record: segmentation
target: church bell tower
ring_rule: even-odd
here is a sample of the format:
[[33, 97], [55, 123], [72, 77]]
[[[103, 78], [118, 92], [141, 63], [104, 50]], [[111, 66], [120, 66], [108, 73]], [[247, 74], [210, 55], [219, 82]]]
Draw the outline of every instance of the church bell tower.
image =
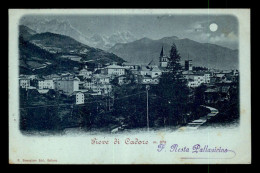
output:
[[164, 55], [163, 45], [162, 47], [160, 55], [159, 60], [160, 67], [167, 67], [168, 63], [168, 60], [167, 56]]

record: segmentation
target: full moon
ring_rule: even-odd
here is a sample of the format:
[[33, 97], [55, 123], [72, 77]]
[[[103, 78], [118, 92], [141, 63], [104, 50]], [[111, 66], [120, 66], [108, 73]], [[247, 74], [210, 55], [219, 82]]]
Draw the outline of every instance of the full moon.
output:
[[218, 27], [219, 26], [215, 23], [212, 23], [212, 25], [211, 23], [209, 27], [210, 31], [214, 32], [217, 31]]

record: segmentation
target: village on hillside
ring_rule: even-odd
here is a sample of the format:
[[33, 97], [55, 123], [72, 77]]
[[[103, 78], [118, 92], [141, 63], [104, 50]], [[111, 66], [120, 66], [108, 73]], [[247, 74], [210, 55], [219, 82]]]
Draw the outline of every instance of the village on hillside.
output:
[[[28, 131], [30, 126], [34, 121], [29, 122], [34, 109], [37, 112], [47, 111], [50, 117], [55, 114], [50, 112], [56, 110], [59, 115], [53, 120], [62, 122], [66, 116], [67, 127], [75, 127], [90, 126], [93, 122], [90, 117], [94, 114], [101, 115], [98, 122], [104, 124], [102, 118], [107, 119], [107, 116], [116, 112], [117, 116], [112, 123], [111, 130], [119, 125], [122, 128], [130, 125], [122, 122], [127, 118], [120, 116], [125, 111], [119, 111], [122, 107], [114, 105], [116, 101], [119, 102], [126, 97], [132, 97], [127, 92], [123, 93], [119, 96], [116, 91], [121, 88], [125, 88], [133, 86], [140, 86], [143, 90], [143, 94], [148, 93], [148, 86], [151, 87], [158, 85], [162, 74], [169, 72], [167, 68], [169, 57], [162, 47], [161, 52], [158, 53], [159, 66], [154, 59], [149, 64], [143, 65], [134, 64], [126, 62], [122, 63], [113, 63], [101, 64], [93, 62], [91, 67], [87, 61], [82, 69], [75, 68], [74, 72], [65, 72], [47, 75], [28, 75], [20, 74], [19, 78], [20, 94], [21, 129]], [[227, 102], [231, 99], [232, 89], [238, 89], [239, 75], [238, 70], [226, 70], [210, 69], [203, 67], [193, 67], [192, 60], [186, 60], [182, 66], [182, 75], [187, 82], [187, 85], [190, 91], [190, 100], [194, 98], [197, 88], [203, 86], [204, 90], [200, 94], [203, 99], [204, 103], [211, 104], [215, 104], [226, 101]], [[43, 129], [53, 128], [47, 122], [48, 127], [40, 127]], [[82, 118], [79, 114], [85, 115], [88, 114], [88, 118]], [[144, 116], [148, 116], [148, 112], [143, 112]], [[64, 109], [55, 110], [62, 106]], [[146, 95], [143, 95], [142, 98], [146, 99]], [[75, 119], [70, 117], [76, 115]], [[149, 104], [152, 104], [152, 97]], [[145, 102], [143, 106], [148, 106]], [[183, 123], [188, 123], [186, 119]], [[144, 122], [142, 126], [147, 126]], [[76, 113], [80, 111], [84, 113]], [[139, 93], [134, 93], [134, 95]], [[148, 94], [147, 101], [148, 103]]]

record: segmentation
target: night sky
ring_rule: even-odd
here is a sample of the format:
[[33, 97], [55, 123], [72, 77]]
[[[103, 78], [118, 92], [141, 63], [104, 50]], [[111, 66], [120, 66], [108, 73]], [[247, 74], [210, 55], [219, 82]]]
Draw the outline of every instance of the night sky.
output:
[[[176, 36], [180, 38], [187, 38], [203, 43], [211, 43], [219, 45], [233, 49], [238, 49], [238, 23], [237, 19], [233, 16], [229, 15], [74, 15], [66, 16], [62, 15], [58, 16], [45, 16], [28, 16], [23, 18], [23, 21], [32, 21], [33, 18], [38, 20], [47, 19], [55, 19], [68, 21], [70, 24], [82, 33], [87, 36], [91, 36], [97, 34], [109, 36], [116, 32], [129, 31], [139, 39], [140, 38], [147, 37], [153, 39], [158, 39], [169, 36]], [[211, 26], [217, 26], [217, 30], [213, 32], [210, 29], [210, 25], [214, 23], [217, 24]]]

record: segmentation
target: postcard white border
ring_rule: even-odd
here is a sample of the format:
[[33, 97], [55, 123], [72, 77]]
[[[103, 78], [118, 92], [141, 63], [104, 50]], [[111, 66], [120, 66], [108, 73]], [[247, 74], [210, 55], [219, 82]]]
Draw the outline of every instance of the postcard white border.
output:
[[[119, 9], [29, 9], [11, 9], [9, 12], [9, 79], [8, 83], [9, 89], [9, 164], [24, 164], [28, 163], [35, 164], [220, 164], [251, 164], [251, 76], [250, 59], [251, 55], [250, 50], [250, 9]], [[189, 133], [182, 133], [170, 134], [165, 131], [159, 132], [144, 132], [136, 134], [114, 135], [86, 135], [82, 134], [78, 135], [33, 137], [21, 135], [19, 129], [18, 73], [18, 27], [21, 16], [30, 14], [62, 14], [66, 15], [95, 14], [111, 14], [118, 15], [141, 14], [154, 15], [158, 14], [173, 15], [201, 15], [206, 14], [232, 15], [236, 16], [239, 22], [239, 61], [240, 83], [240, 124], [239, 128], [233, 129], [218, 129]], [[178, 144], [181, 146], [187, 146], [191, 147], [197, 143], [230, 148], [236, 152], [235, 157], [231, 159], [224, 158], [220, 159], [181, 159], [181, 157], [190, 157], [195, 155], [182, 153], [158, 152], [156, 144], [142, 145], [128, 145], [123, 143], [126, 138], [154, 141], [165, 140], [170, 144]], [[92, 145], [91, 141], [94, 137], [111, 141], [110, 145]], [[39, 163], [39, 159], [49, 159], [58, 161]], [[113, 144], [115, 138], [119, 138], [123, 144], [117, 145]], [[22, 159], [31, 160], [37, 160], [37, 162], [23, 162]]]

